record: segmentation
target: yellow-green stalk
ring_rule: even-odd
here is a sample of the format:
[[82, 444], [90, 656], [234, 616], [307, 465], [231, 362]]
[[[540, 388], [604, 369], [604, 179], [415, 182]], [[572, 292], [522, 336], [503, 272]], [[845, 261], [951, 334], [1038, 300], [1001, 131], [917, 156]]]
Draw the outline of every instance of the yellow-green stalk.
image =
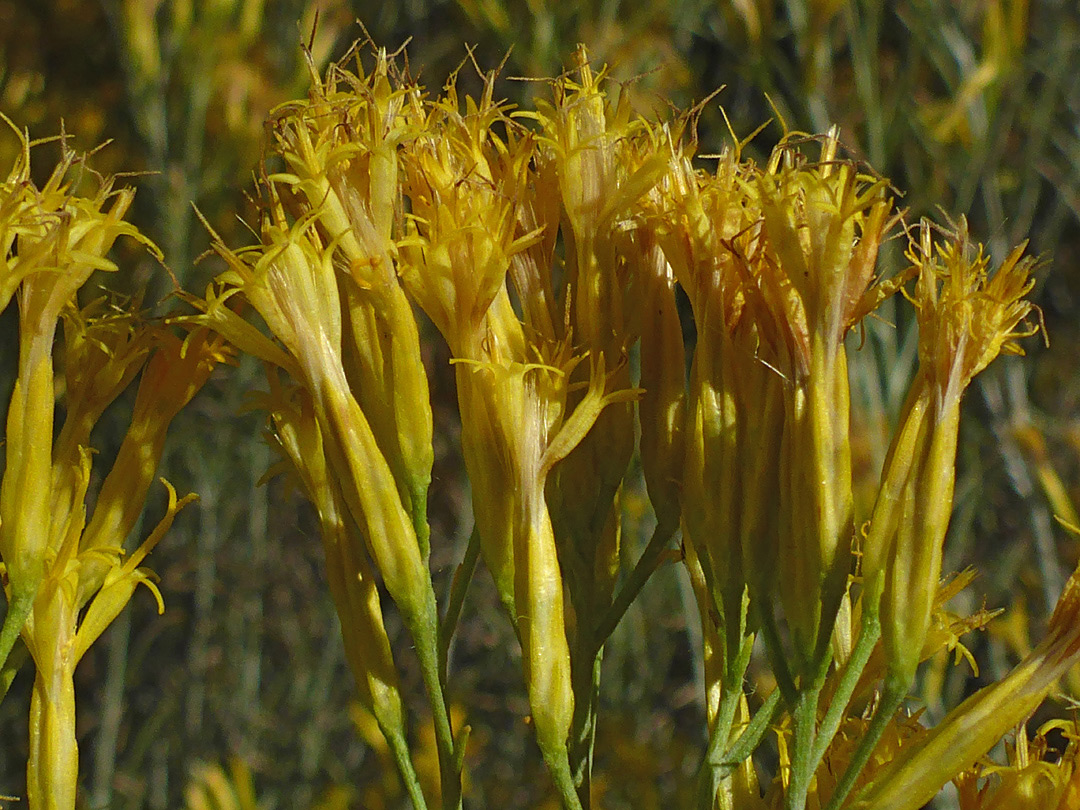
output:
[[785, 423], [781, 452], [781, 479], [779, 576], [785, 584], [780, 593], [797, 658], [795, 667], [806, 676], [820, 667], [847, 582], [853, 533], [848, 373], [844, 336], [880, 299], [872, 287], [878, 247], [890, 223], [891, 201], [886, 195], [886, 182], [861, 175], [852, 163], [837, 160], [838, 137], [835, 130], [824, 141], [819, 163], [808, 165], [784, 143], [774, 154], [767, 170], [758, 176], [766, 254], [759, 281], [783, 348], [779, 358], [784, 376]]
[[[372, 426], [387, 428], [389, 423], [371, 423], [353, 391], [345, 365], [343, 332], [345, 320], [341, 285], [354, 283], [339, 272], [338, 244], [352, 232], [342, 232], [329, 242], [318, 226], [318, 211], [308, 211], [299, 220], [289, 221], [281, 199], [282, 190], [272, 180], [265, 185], [267, 200], [262, 222], [262, 245], [234, 253], [216, 237], [215, 248], [231, 268], [220, 279], [222, 286], [198, 307], [205, 311], [191, 320], [213, 326], [226, 338], [260, 353], [265, 358], [283, 364], [310, 396], [327, 457], [349, 515], [368, 544], [368, 550], [413, 639], [432, 706], [438, 744], [443, 806], [449, 810], [460, 805], [460, 775], [450, 718], [439, 676], [437, 607], [426, 559], [426, 526], [419, 535], [409, 501], [412, 485], [401, 487], [382, 447], [400, 447], [398, 436], [377, 437]], [[259, 314], [281, 346], [275, 347], [223, 306], [231, 295], [230, 288], [238, 289]], [[407, 379], [419, 386], [416, 376], [409, 374]]]
[[1080, 660], [1080, 572], [1079, 568], [1068, 581], [1051, 618], [1046, 638], [1002, 680], [980, 690], [951, 712], [914, 745], [904, 749], [850, 805], [855, 810], [916, 810], [931, 800], [945, 783], [970, 767], [1009, 731], [1025, 721], [1052, 691], [1058, 679]]
[[424, 800], [408, 750], [406, 725], [397, 672], [385, 628], [376, 581], [363, 540], [355, 523], [349, 519], [339, 488], [328, 467], [324, 447], [310, 396], [299, 386], [287, 391], [278, 378], [279, 372], [269, 369], [270, 390], [260, 403], [269, 414], [272, 430], [271, 438], [302, 485], [317, 512], [331, 592], [341, 623], [346, 656], [357, 686], [360, 704], [376, 719], [416, 808], [425, 807]]
[[416, 87], [392, 87], [386, 53], [380, 49], [371, 75], [352, 74], [339, 65], [331, 65], [324, 80], [312, 69], [312, 87], [308, 101], [290, 103], [275, 110], [271, 120], [276, 148], [288, 170], [271, 178], [290, 189], [298, 217], [311, 211], [327, 244], [334, 244], [342, 301], [342, 351], [346, 374], [399, 485], [400, 494], [413, 520], [425, 558], [428, 546], [426, 504], [433, 460], [431, 408], [415, 319], [395, 271], [396, 247], [391, 230], [399, 207], [398, 147], [416, 135], [423, 123], [415, 114]]
[[913, 680], [941, 572], [941, 553], [951, 513], [961, 399], [972, 379], [1000, 353], [1022, 353], [1015, 339], [1032, 333], [1019, 326], [1033, 306], [1023, 299], [1034, 282], [1029, 276], [1035, 260], [1023, 256], [1024, 245], [1016, 248], [991, 277], [986, 256], [968, 241], [964, 223], [957, 234], [945, 233], [935, 246], [931, 227], [925, 222], [907, 254], [919, 274], [912, 300], [918, 314], [920, 365], [883, 472], [880, 491], [864, 546], [863, 571], [869, 606], [882, 588], [882, 637], [891, 673], [907, 685]]
[[93, 197], [79, 197], [69, 191], [75, 169], [82, 161], [68, 149], [44, 185], [38, 188], [30, 178], [30, 142], [16, 130], [24, 149], [0, 190], [0, 242], [5, 254], [0, 270], [0, 307], [5, 308], [18, 290], [19, 324], [18, 374], [8, 409], [5, 443], [6, 467], [0, 490], [0, 555], [7, 571], [9, 606], [0, 635], [0, 664], [5, 660], [29, 611], [43, 575], [50, 543], [53, 500], [52, 444], [55, 396], [54, 388], [53, 345], [61, 312], [73, 302], [75, 294], [95, 270], [115, 271], [116, 266], [104, 256], [121, 234], [151, 245], [135, 228], [122, 220], [135, 196], [132, 189], [113, 190], [112, 180], [104, 180]]

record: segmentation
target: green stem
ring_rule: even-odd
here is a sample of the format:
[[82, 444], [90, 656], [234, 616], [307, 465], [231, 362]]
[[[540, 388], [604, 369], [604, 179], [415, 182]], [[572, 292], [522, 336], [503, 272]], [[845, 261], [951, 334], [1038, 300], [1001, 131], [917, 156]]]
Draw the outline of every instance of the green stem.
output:
[[808, 670], [811, 677], [809, 684], [805, 683], [806, 675], [800, 685], [792, 713], [793, 725], [793, 738], [791, 762], [791, 779], [785, 803], [786, 810], [804, 810], [809, 790], [818, 764], [813, 758], [817, 733], [817, 715], [819, 699], [832, 662], [831, 646], [826, 643], [818, 650], [816, 663]]
[[36, 594], [36, 592], [13, 592], [11, 596], [0, 632], [0, 669], [4, 666], [11, 652], [32, 609]]
[[467, 593], [476, 569], [480, 553], [480, 542], [479, 533], [474, 525], [462, 562], [453, 575], [447, 605], [443, 619], [439, 626], [438, 641], [438, 651], [440, 678], [445, 685], [447, 677], [449, 648], [456, 629]]
[[584, 810], [578, 795], [565, 746], [557, 753], [543, 752], [544, 759], [560, 797], [563, 810]]
[[881, 630], [880, 620], [876, 610], [864, 618], [858, 639], [822, 720], [815, 742], [812, 755], [812, 763], [815, 770], [822, 760], [838, 729], [856, 687], [880, 636]]
[[[645, 584], [658, 567], [662, 554], [678, 525], [677, 521], [666, 520], [659, 522], [641, 556], [614, 599], [607, 607], [598, 623], [580, 629], [572, 666], [575, 707], [570, 739], [569, 761], [579, 803], [586, 810], [591, 807], [591, 780], [596, 732], [596, 711], [599, 693], [603, 647]], [[591, 596], [587, 596], [587, 603], [578, 615], [592, 616], [597, 613]]]
[[743, 642], [738, 655], [724, 677], [724, 690], [717, 712], [716, 721], [711, 733], [708, 747], [699, 770], [698, 781], [698, 807], [702, 810], [712, 809], [720, 782], [719, 770], [711, 765], [712, 761], [720, 757], [729, 741], [735, 714], [742, 694], [743, 679], [750, 660], [753, 644], [753, 637], [747, 637]]
[[758, 710], [737, 740], [718, 758], [709, 762], [709, 765], [718, 770], [718, 781], [726, 778], [757, 749], [769, 727], [782, 710], [783, 706], [780, 689], [775, 689]]
[[[596, 710], [599, 691], [603, 645], [595, 646], [593, 641], [597, 636], [584, 627], [576, 643], [571, 665], [574, 700], [574, 712], [569, 740], [568, 759], [579, 802], [585, 810], [591, 808], [591, 775], [596, 729]], [[592, 615], [592, 611], [587, 609], [583, 615]]]
[[793, 722], [793, 739], [791, 759], [791, 775], [788, 792], [785, 798], [785, 810], [804, 810], [813, 775], [812, 758], [817, 718], [817, 705], [821, 687], [816, 681], [806, 688], [800, 688], [792, 714]]
[[407, 742], [399, 729], [386, 729], [380, 724], [394, 760], [414, 810], [427, 810], [427, 804], [420, 785], [418, 777], [411, 759]]
[[29, 658], [29, 652], [24, 643], [16, 643], [9, 656], [0, 668], [0, 704], [6, 695], [14, 678], [18, 671]]
[[614, 600], [596, 627], [593, 643], [598, 651], [614, 631], [618, 624], [645, 584], [659, 566], [663, 553], [678, 527], [678, 520], [665, 519], [659, 522], [642, 554], [620, 589]]
[[592, 681], [590, 693], [590, 699], [588, 731], [582, 752], [583, 766], [582, 777], [578, 792], [580, 799], [585, 810], [589, 810], [591, 806], [591, 778], [593, 766], [595, 743], [598, 721], [598, 712], [599, 694], [602, 670], [603, 647], [596, 654], [592, 662]]
[[458, 760], [439, 662], [437, 609], [433, 592], [429, 584], [428, 603], [421, 615], [412, 618], [408, 626], [414, 642], [431, 709], [440, 773], [443, 810], [460, 810], [462, 806], [460, 771], [456, 770], [455, 764]]
[[886, 677], [881, 698], [868, 728], [860, 739], [847, 768], [838, 782], [835, 790], [824, 810], [839, 810], [853, 787], [856, 780], [870, 758], [878, 742], [905, 698], [910, 685], [910, 679], [899, 679], [891, 673]]

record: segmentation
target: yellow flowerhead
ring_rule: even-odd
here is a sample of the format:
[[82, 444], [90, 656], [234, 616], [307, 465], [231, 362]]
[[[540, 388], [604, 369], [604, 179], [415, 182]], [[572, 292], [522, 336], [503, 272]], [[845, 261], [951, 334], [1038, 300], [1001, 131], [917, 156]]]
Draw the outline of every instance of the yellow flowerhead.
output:
[[[125, 234], [145, 244], [159, 257], [156, 247], [123, 219], [135, 195], [131, 188], [114, 190], [112, 177], [101, 180], [93, 197], [78, 196], [70, 190], [85, 162], [65, 146], [61, 160], [40, 189], [30, 177], [30, 141], [16, 130], [24, 148], [0, 190], [0, 310], [18, 293], [19, 321], [18, 374], [8, 410], [5, 438], [6, 466], [0, 490], [0, 552], [10, 585], [9, 611], [0, 638], [0, 661], [5, 660], [44, 574], [44, 559], [50, 542], [53, 504], [54, 341], [61, 312], [74, 305], [75, 294], [95, 270], [115, 271], [116, 265], [105, 257], [117, 238]], [[76, 446], [63, 461], [77, 460], [79, 450]]]
[[268, 412], [271, 428], [270, 439], [283, 456], [282, 464], [300, 483], [318, 515], [331, 592], [341, 623], [346, 656], [356, 682], [361, 703], [376, 719], [391, 744], [404, 744], [405, 724], [397, 673], [385, 628], [376, 581], [364, 540], [355, 522], [350, 519], [339, 485], [327, 463], [326, 452], [310, 395], [299, 386], [288, 388], [279, 381], [279, 372], [271, 369], [268, 375], [271, 390], [260, 397], [257, 404]]
[[[1080, 799], [1080, 771], [1077, 767], [1080, 750], [1080, 732], [1075, 721], [1052, 720], [1040, 727], [1032, 740], [1028, 741], [1026, 730], [1021, 726], [1014, 745], [1009, 746], [1009, 762], [1005, 767], [982, 761], [954, 778], [961, 810], [1071, 810]], [[1053, 731], [1059, 732], [1066, 740], [1065, 750], [1058, 755], [1052, 751], [1048, 736]]]
[[[452, 79], [446, 96], [433, 105], [424, 134], [411, 142], [405, 152], [405, 192], [412, 206], [401, 245], [402, 277], [409, 292], [442, 333], [455, 356], [477, 360], [492, 358], [524, 360], [524, 335], [511, 303], [505, 282], [511, 258], [537, 240], [538, 232], [519, 235], [517, 203], [503, 187], [506, 182], [521, 187], [534, 144], [529, 138], [502, 139], [495, 126], [514, 126], [505, 117], [504, 107], [492, 99], [494, 76], [489, 74], [484, 95], [477, 101], [467, 96], [464, 111], [460, 111]], [[503, 173], [500, 161], [505, 154], [513, 171]], [[507, 154], [508, 145], [516, 151]]]
[[288, 170], [270, 177], [300, 221], [310, 219], [330, 254], [340, 291], [342, 326], [342, 361], [352, 389], [393, 472], [423, 550], [427, 554], [426, 502], [433, 460], [431, 407], [416, 323], [396, 272], [397, 250], [392, 229], [400, 210], [398, 148], [417, 134], [423, 122], [417, 107], [418, 89], [393, 75], [393, 67], [384, 50], [379, 50], [372, 73], [365, 75], [358, 58], [356, 74], [337, 63], [330, 66], [323, 80], [312, 70], [313, 85], [308, 100], [284, 104], [273, 112], [271, 122], [276, 152], [283, 158]]
[[[334, 262], [334, 244], [326, 245], [314, 224], [314, 212], [290, 225], [273, 185], [269, 186], [270, 204], [263, 218], [263, 245], [233, 252], [218, 239], [214, 246], [231, 268], [220, 278], [225, 289], [211, 293], [213, 300], [201, 304], [205, 314], [192, 319], [219, 328], [223, 336], [255, 349], [267, 360], [284, 363], [312, 398], [328, 460], [336, 475], [352, 519], [360, 526], [388, 589], [410, 623], [433, 624], [429, 576], [415, 523], [370, 421], [352, 391], [343, 358], [341, 297]], [[283, 354], [223, 305], [230, 295], [228, 288], [236, 288], [258, 312], [274, 337], [283, 345]]]
[[872, 609], [882, 590], [883, 641], [893, 673], [909, 683], [918, 663], [918, 652], [927, 631], [940, 572], [942, 548], [952, 508], [961, 396], [974, 376], [1000, 353], [1021, 353], [1016, 340], [1034, 331], [1020, 325], [1033, 306], [1023, 299], [1033, 284], [1030, 275], [1035, 260], [1023, 257], [1023, 245], [1015, 249], [992, 277], [987, 273], [988, 261], [968, 240], [964, 223], [957, 234], [946, 233], [941, 244], [933, 245], [931, 227], [925, 222], [907, 254], [919, 274], [912, 299], [919, 321], [919, 367], [887, 459], [864, 550], [863, 571], [867, 586], [867, 602]]
[[765, 255], [759, 281], [779, 343], [778, 363], [786, 378], [784, 389], [785, 417], [781, 454], [780, 555], [781, 596], [801, 668], [814, 666], [823, 656], [847, 582], [853, 534], [849, 397], [845, 335], [896, 283], [872, 287], [878, 247], [889, 226], [892, 207], [884, 180], [863, 176], [852, 162], [837, 160], [838, 141], [835, 129], [824, 141], [819, 162], [809, 165], [785, 142], [775, 152], [766, 171], [758, 175], [756, 184], [763, 216]]
[[[633, 115], [626, 93], [613, 105], [607, 92], [606, 69], [593, 71], [583, 45], [574, 54], [572, 71], [552, 81], [552, 102], [538, 101], [536, 113], [518, 113], [540, 123], [540, 167], [557, 181], [565, 257], [564, 296], [565, 324], [577, 352], [604, 358], [613, 392], [631, 390], [628, 354], [639, 333], [643, 289], [635, 277], [645, 248], [634, 235], [642, 212], [640, 201], [666, 171], [670, 149], [668, 132]], [[573, 568], [584, 573], [570, 586], [583, 613], [596, 614], [611, 597], [618, 572], [620, 533], [616, 497], [633, 451], [633, 409], [628, 402], [604, 410], [592, 431], [558, 469], [550, 493], [561, 546], [576, 558]], [[554, 183], [544, 186], [551, 193]]]
[[1000, 354], [1024, 354], [1017, 339], [1034, 334], [1038, 330], [1023, 323], [1034, 306], [1024, 298], [1035, 284], [1031, 274], [1037, 262], [1033, 257], [1025, 256], [1026, 241], [1015, 247], [992, 275], [981, 245], [973, 245], [968, 238], [966, 220], [961, 219], [957, 233], [943, 233], [935, 245], [933, 238], [934, 229], [925, 221], [920, 228], [918, 242], [912, 241], [907, 256], [919, 274], [912, 301], [918, 313], [920, 366], [944, 409], [953, 405], [973, 378]]
[[[662, 201], [654, 217], [659, 240], [692, 305], [697, 334], [691, 371], [685, 430], [686, 452], [682, 483], [682, 513], [686, 539], [694, 544], [721, 615], [729, 655], [734, 656], [741, 642], [746, 578], [755, 579], [752, 595], [768, 589], [776, 569], [775, 534], [769, 527], [776, 495], [776, 471], [781, 425], [780, 378], [775, 369], [774, 348], [762, 335], [772, 322], [764, 319], [757, 275], [761, 273], [761, 210], [745, 177], [753, 172], [739, 165], [732, 150], [721, 154], [715, 174], [692, 170], [688, 156], [673, 155], [670, 170], [653, 192]], [[643, 331], [643, 344], [653, 338]], [[642, 424], [642, 435], [653, 428]]]

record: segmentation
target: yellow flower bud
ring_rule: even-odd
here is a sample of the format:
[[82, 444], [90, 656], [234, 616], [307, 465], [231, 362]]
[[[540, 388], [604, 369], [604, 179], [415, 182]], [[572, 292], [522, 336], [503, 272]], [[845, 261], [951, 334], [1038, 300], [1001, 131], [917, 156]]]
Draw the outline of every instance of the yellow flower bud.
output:
[[769, 600], [776, 571], [775, 520], [776, 474], [780, 429], [780, 378], [768, 360], [773, 350], [762, 338], [756, 275], [760, 258], [760, 210], [744, 184], [732, 152], [721, 155], [715, 176], [693, 170], [687, 157], [676, 156], [659, 188], [659, 207], [654, 217], [664, 251], [689, 297], [697, 326], [697, 339], [691, 373], [685, 432], [686, 450], [682, 497], [685, 537], [694, 544], [721, 615], [726, 655], [736, 656], [744, 627], [744, 595], [750, 578], [752, 597]]
[[[60, 313], [73, 304], [76, 293], [94, 271], [117, 269], [105, 256], [120, 235], [132, 237], [160, 256], [155, 246], [123, 219], [135, 195], [132, 189], [113, 190], [113, 178], [103, 179], [93, 197], [80, 197], [69, 193], [75, 169], [83, 160], [67, 148], [46, 183], [39, 188], [30, 177], [29, 141], [19, 132], [24, 150], [0, 190], [0, 244], [4, 252], [0, 272], [0, 307], [6, 307], [14, 293], [19, 290], [19, 348], [18, 375], [8, 410], [5, 475], [0, 486], [0, 550], [10, 583], [9, 609], [0, 638], [0, 661], [5, 660], [29, 609], [43, 575], [50, 544], [53, 502], [53, 424], [55, 404], [53, 346]], [[62, 462], [78, 464], [78, 448], [66, 447]]]
[[[548, 305], [524, 304], [527, 320], [539, 328], [527, 330], [511, 304], [506, 279], [512, 258], [540, 242], [539, 231], [522, 232], [532, 213], [521, 213], [510, 190], [527, 186], [528, 161], [535, 145], [531, 138], [497, 139], [490, 127], [505, 116], [492, 101], [489, 88], [479, 103], [468, 101], [469, 115], [460, 114], [451, 82], [449, 97], [434, 105], [429, 131], [412, 141], [405, 150], [406, 190], [413, 210], [401, 245], [402, 277], [407, 289], [444, 335], [456, 360], [463, 449], [472, 489], [481, 550], [521, 640], [526, 680], [537, 738], [549, 767], [565, 775], [568, 769], [566, 744], [573, 711], [569, 649], [563, 605], [563, 577], [544, 489], [551, 467], [580, 443], [606, 405], [617, 400], [604, 394], [608, 380], [601, 353], [594, 356], [588, 387], [576, 409], [568, 409], [569, 379], [577, 363], [567, 342], [554, 342], [554, 325], [547, 326]], [[529, 265], [519, 265], [519, 293], [531, 288], [551, 289], [529, 275]]]
[[[11, 604], [20, 604], [22, 610], [28, 610], [44, 572], [44, 556], [50, 536], [52, 497], [52, 476], [51, 453], [54, 399], [51, 357], [17, 378], [8, 411], [6, 438], [6, 467], [0, 487], [0, 555], [3, 559], [11, 589]], [[13, 642], [18, 629], [9, 630]]]
[[[274, 186], [267, 189], [272, 200], [262, 222], [265, 246], [234, 253], [218, 239], [214, 246], [231, 268], [221, 279], [225, 285], [238, 287], [285, 349], [287, 366], [311, 395], [328, 460], [337, 477], [345, 504], [364, 536], [386, 586], [414, 632], [433, 633], [435, 618], [434, 594], [413, 518], [403, 501], [399, 484], [375, 435], [371, 423], [351, 390], [342, 355], [342, 320], [341, 297], [334, 267], [334, 244], [326, 247], [313, 225], [314, 213], [290, 225]], [[237, 336], [272, 362], [277, 353], [250, 329], [244, 329], [221, 303], [228, 293], [220, 293], [203, 307], [205, 314], [191, 320], [223, 327], [225, 334]]]
[[433, 460], [431, 409], [415, 320], [395, 271], [396, 250], [391, 231], [399, 199], [397, 149], [402, 142], [413, 137], [419, 126], [411, 100], [417, 89], [409, 86], [391, 87], [386, 52], [380, 50], [371, 76], [357, 76], [333, 64], [324, 82], [316, 76], [310, 100], [278, 107], [271, 119], [277, 148], [290, 171], [270, 178], [289, 187], [305, 204], [297, 206], [299, 217], [311, 212], [327, 243], [333, 245], [343, 304], [343, 363], [359, 402], [392, 469], [426, 555], [427, 536], [426, 501]]
[[511, 259], [537, 242], [539, 233], [520, 235], [514, 197], [499, 184], [526, 185], [519, 172], [525, 171], [535, 143], [527, 137], [513, 142], [514, 152], [501, 152], [489, 127], [504, 116], [491, 97], [492, 76], [479, 106], [469, 98], [469, 116], [460, 114], [452, 81], [447, 96], [433, 107], [427, 131], [406, 146], [404, 187], [413, 209], [401, 247], [401, 275], [407, 289], [443, 335], [456, 359], [463, 451], [473, 493], [474, 511], [485, 561], [493, 575], [501, 599], [513, 621], [517, 621], [514, 534], [521, 496], [506, 482], [517, 478], [510, 449], [521, 426], [505, 415], [522, 380], [507, 378], [504, 369], [528, 362], [525, 331], [510, 302], [505, 280]]
[[346, 656], [356, 682], [361, 705], [377, 718], [384, 733], [404, 740], [406, 731], [397, 672], [383, 622], [383, 616], [374, 573], [368, 560], [364, 541], [348, 514], [338, 485], [330, 473], [312, 400], [301, 387], [286, 391], [273, 371], [269, 376], [270, 390], [260, 403], [268, 411], [273, 429], [273, 438], [314, 505], [318, 514], [330, 588], [341, 623]]
[[1001, 352], [1020, 352], [1015, 339], [1031, 333], [1017, 327], [1032, 306], [1022, 298], [1031, 289], [1032, 258], [1022, 259], [1022, 246], [1014, 251], [993, 277], [988, 277], [986, 259], [968, 243], [963, 224], [958, 234], [947, 234], [945, 243], [932, 247], [930, 226], [924, 223], [919, 243], [912, 245], [908, 255], [919, 274], [913, 299], [920, 323], [919, 370], [909, 395], [883, 471], [879, 493], [864, 546], [863, 572], [867, 585], [866, 603], [874, 610], [882, 589], [883, 642], [891, 670], [904, 682], [912, 681], [930, 621], [933, 601], [941, 571], [941, 553], [952, 509], [961, 396], [973, 377]]
[[[404, 154], [405, 188], [413, 210], [406, 224], [406, 237], [401, 244], [401, 276], [409, 292], [442, 333], [454, 356], [463, 358], [504, 357], [525, 361], [524, 337], [520, 323], [511, 306], [505, 282], [511, 257], [537, 241], [538, 232], [518, 236], [516, 202], [500, 188], [497, 174], [493, 167], [499, 147], [489, 127], [503, 118], [502, 110], [485, 95], [484, 104], [465, 117], [456, 108], [456, 101], [444, 100], [437, 105], [426, 134], [410, 143]], [[513, 163], [524, 167], [534, 144], [529, 138], [514, 142], [519, 152]]]
[[[541, 124], [543, 149], [551, 158], [567, 227], [562, 230], [566, 248], [566, 305], [575, 348], [596, 356], [602, 353], [611, 369], [612, 391], [631, 389], [629, 364], [622, 361], [637, 338], [640, 293], [631, 275], [636, 262], [627, 258], [629, 251], [641, 251], [632, 234], [637, 204], [665, 172], [668, 158], [662, 127], [654, 133], [644, 121], [634, 117], [626, 95], [613, 107], [604, 88], [606, 69], [593, 73], [585, 47], [579, 45], [574, 56], [574, 77], [566, 73], [553, 82], [553, 103], [538, 101], [536, 114], [518, 113], [536, 119]], [[596, 614], [610, 601], [619, 568], [619, 523], [615, 501], [633, 451], [633, 408], [619, 404], [602, 413], [593, 431], [557, 470], [551, 494], [558, 533], [565, 550], [577, 558], [572, 568], [583, 573], [570, 581], [577, 611], [583, 615]]]
[[850, 162], [836, 162], [837, 138], [835, 129], [823, 143], [820, 163], [808, 165], [785, 144], [780, 145], [758, 181], [766, 253], [759, 281], [780, 343], [779, 363], [784, 374], [785, 425], [781, 454], [781, 517], [779, 565], [784, 609], [798, 658], [796, 669], [812, 668], [824, 653], [847, 582], [853, 533], [848, 377], [844, 336], [882, 295], [872, 286], [878, 246], [890, 224], [891, 201], [884, 194], [886, 182], [861, 176]]
[[111, 302], [102, 296], [81, 309], [71, 305], [62, 312], [64, 337], [63, 370], [65, 385], [66, 416], [54, 450], [56, 459], [68, 459], [79, 447], [88, 446], [91, 430], [105, 409], [131, 382], [141, 369], [151, 348], [153, 331], [135, 313], [140, 303], [137, 299], [121, 309], [122, 302]]

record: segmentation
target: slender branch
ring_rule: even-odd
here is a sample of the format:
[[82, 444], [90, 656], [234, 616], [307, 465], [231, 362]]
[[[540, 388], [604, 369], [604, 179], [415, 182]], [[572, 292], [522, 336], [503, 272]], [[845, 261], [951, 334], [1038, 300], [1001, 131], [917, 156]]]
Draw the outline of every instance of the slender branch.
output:
[[571, 769], [565, 746], [561, 751], [561, 756], [549, 755], [544, 752], [544, 759], [561, 800], [563, 810], [583, 810]]
[[[572, 689], [574, 696], [574, 710], [568, 746], [568, 753], [571, 772], [582, 807], [587, 810], [591, 807], [591, 773], [596, 730], [596, 712], [599, 693], [603, 644], [595, 645], [594, 625], [586, 625], [581, 628], [574, 642], [571, 658]], [[592, 591], [582, 594], [585, 603], [576, 606], [579, 616], [594, 616], [598, 611], [593, 607], [594, 597]]]
[[823, 810], [839, 810], [853, 787], [856, 780], [870, 758], [878, 742], [905, 698], [910, 684], [898, 680], [889, 674], [885, 680], [882, 695], [869, 726], [859, 741], [846, 769], [838, 782], [834, 793]]
[[678, 521], [667, 519], [658, 523], [644, 551], [596, 628], [593, 643], [598, 651], [614, 631], [618, 624], [645, 584], [659, 566], [663, 553], [678, 527]]
[[445, 685], [447, 676], [449, 648], [454, 635], [468, 590], [475, 572], [480, 554], [480, 541], [478, 529], [474, 526], [462, 561], [457, 568], [452, 579], [447, 607], [439, 627], [438, 638], [438, 653], [440, 677]]
[[18, 671], [29, 658], [29, 652], [24, 643], [18, 639], [7, 659], [0, 667], [0, 702], [1, 704], [8, 691], [12, 682]]
[[583, 726], [576, 739], [575, 751], [576, 769], [572, 769], [578, 795], [584, 810], [589, 810], [591, 806], [591, 780], [597, 724], [597, 712], [601, 675], [602, 649], [594, 655], [590, 669], [591, 677], [587, 689], [587, 703], [586, 714], [583, 718]]
[[22, 592], [17, 592], [13, 590], [0, 632], [0, 668], [3, 668], [11, 652], [32, 609], [37, 591], [28, 593]]
[[454, 768], [458, 760], [439, 662], [437, 609], [433, 590], [429, 588], [429, 603], [421, 613], [409, 622], [409, 629], [414, 643], [431, 709], [440, 773], [443, 810], [459, 810], [462, 806], [460, 772]]
[[821, 762], [838, 729], [856, 687], [880, 636], [881, 629], [879, 617], [875, 611], [864, 617], [858, 639], [822, 720], [813, 749], [812, 758], [814, 769]]
[[[571, 736], [572, 760], [571, 773], [582, 808], [589, 809], [591, 792], [591, 772], [596, 730], [596, 705], [598, 697], [603, 647], [644, 585], [659, 566], [663, 553], [678, 525], [677, 520], [664, 520], [659, 523], [638, 561], [598, 623], [591, 628], [583, 628], [574, 666], [575, 671], [580, 674], [574, 676], [575, 715]], [[592, 615], [591, 609], [584, 614]]]
[[818, 699], [821, 689], [820, 685], [813, 683], [809, 687], [800, 688], [797, 700], [792, 713], [793, 723], [793, 740], [791, 762], [791, 776], [785, 803], [785, 810], [804, 810], [813, 775], [812, 757], [816, 728]]
[[791, 765], [791, 778], [785, 802], [785, 810], [803, 810], [817, 765], [813, 757], [817, 734], [817, 715], [819, 699], [825, 683], [832, 660], [831, 650], [829, 644], [823, 644], [818, 652], [818, 659], [809, 672], [811, 676], [809, 684], [800, 683], [796, 702], [792, 712], [793, 726], [793, 739]]
[[701, 810], [711, 810], [721, 779], [718, 768], [712, 767], [712, 761], [719, 757], [729, 740], [736, 710], [743, 694], [742, 685], [746, 670], [749, 664], [753, 646], [753, 637], [747, 637], [744, 641], [738, 655], [724, 677], [724, 691], [717, 710], [716, 721], [711, 733], [708, 747], [699, 770], [698, 781], [698, 805]]
[[420, 785], [418, 776], [411, 759], [408, 744], [400, 730], [383, 728], [380, 724], [396, 766], [414, 810], [427, 810], [427, 804]]
[[783, 709], [782, 696], [779, 689], [774, 689], [753, 717], [738, 739], [718, 758], [708, 763], [719, 771], [719, 780], [726, 778], [757, 749], [769, 727]]

